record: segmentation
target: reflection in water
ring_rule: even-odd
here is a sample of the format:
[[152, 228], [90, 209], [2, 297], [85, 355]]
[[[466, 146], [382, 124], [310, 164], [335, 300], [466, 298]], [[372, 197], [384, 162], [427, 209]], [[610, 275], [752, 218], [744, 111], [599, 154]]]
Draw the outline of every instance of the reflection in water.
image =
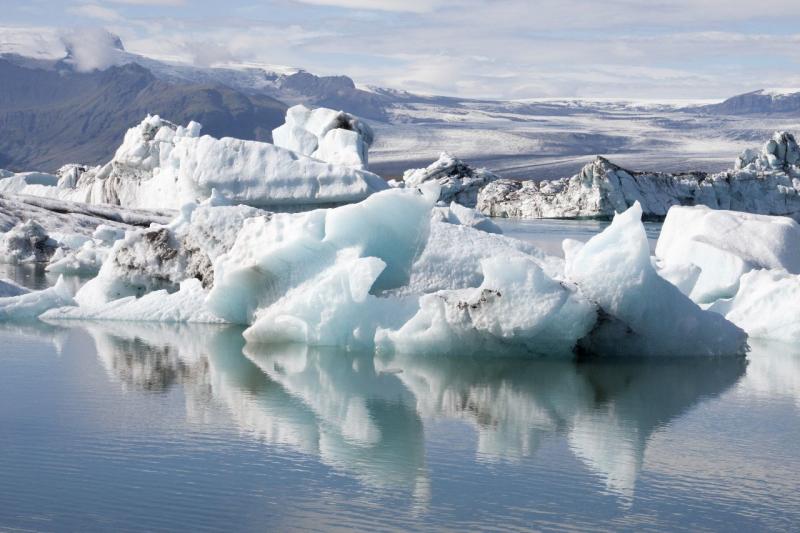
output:
[[182, 383], [190, 416], [202, 422], [209, 400], [225, 405], [242, 431], [270, 444], [284, 445], [319, 458], [324, 464], [351, 475], [373, 488], [405, 487], [422, 506], [430, 500], [430, 484], [425, 455], [425, 422], [436, 417], [460, 420], [475, 428], [479, 461], [517, 460], [534, 455], [545, 436], [564, 435], [573, 453], [615, 493], [631, 497], [650, 436], [706, 398], [722, 393], [744, 375], [747, 362], [737, 358], [569, 362], [545, 360], [476, 359], [396, 356], [386, 357], [301, 346], [244, 346], [240, 331], [234, 328], [126, 324], [89, 324], [100, 358], [107, 370], [128, 389], [158, 391]]
[[800, 410], [800, 345], [754, 339], [748, 342], [751, 346], [751, 351], [748, 357], [749, 361], [746, 378], [740, 383], [740, 389], [751, 395], [756, 397], [773, 399], [777, 397], [782, 397], [793, 399], [796, 405]]

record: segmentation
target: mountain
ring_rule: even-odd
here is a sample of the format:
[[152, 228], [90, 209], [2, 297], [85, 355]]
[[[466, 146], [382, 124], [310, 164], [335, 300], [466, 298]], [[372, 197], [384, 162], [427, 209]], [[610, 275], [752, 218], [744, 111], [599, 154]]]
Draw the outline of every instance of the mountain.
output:
[[731, 97], [720, 103], [696, 107], [695, 109], [704, 112], [726, 115], [765, 114], [800, 114], [800, 88], [795, 89], [763, 89]]
[[256, 140], [271, 140], [271, 130], [282, 123], [287, 105], [272, 97], [262, 94], [248, 94], [218, 83], [169, 82], [158, 78], [150, 70], [136, 63], [129, 63], [89, 72], [79, 72], [67, 61], [37, 61], [4, 54], [0, 61], [0, 168], [51, 171], [68, 162], [96, 164], [109, 159], [128, 128], [140, 122], [147, 113], [157, 114], [168, 120], [182, 124], [194, 120], [203, 124], [203, 132], [219, 137], [227, 136]]
[[160, 61], [130, 53], [125, 53], [120, 60], [138, 64], [148, 69], [159, 79], [173, 83], [210, 83], [224, 85], [247, 94], [267, 95], [291, 105], [300, 103], [315, 107], [327, 107], [352, 113], [360, 117], [384, 122], [388, 119], [387, 108], [398, 99], [389, 92], [374, 90], [366, 90], [358, 88], [352, 79], [346, 76], [319, 76], [303, 70], [273, 65], [254, 66], [202, 67]]

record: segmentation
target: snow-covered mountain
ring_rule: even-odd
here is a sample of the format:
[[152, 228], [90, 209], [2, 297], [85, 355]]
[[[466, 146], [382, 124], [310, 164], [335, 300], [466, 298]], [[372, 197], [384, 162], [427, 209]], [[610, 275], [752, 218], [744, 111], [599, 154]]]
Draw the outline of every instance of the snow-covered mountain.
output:
[[717, 114], [732, 115], [763, 114], [792, 114], [796, 116], [800, 115], [800, 88], [773, 88], [758, 90], [734, 96], [720, 103], [703, 106], [699, 109], [703, 111]]

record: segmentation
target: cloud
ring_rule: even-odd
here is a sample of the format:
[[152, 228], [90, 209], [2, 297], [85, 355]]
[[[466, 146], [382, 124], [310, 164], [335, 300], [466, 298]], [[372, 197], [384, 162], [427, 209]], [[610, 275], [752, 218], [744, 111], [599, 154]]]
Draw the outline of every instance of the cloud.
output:
[[[764, 0], [757, 11], [750, 0], [607, 0], [601, 3], [591, 0], [283, 0], [204, 2], [181, 0], [77, 0], [85, 2], [68, 10], [73, 16], [51, 23], [72, 25], [91, 16], [122, 36], [131, 52], [206, 66], [240, 63], [292, 65], [320, 74], [350, 74], [358, 83], [469, 97], [608, 96], [633, 97], [718, 97], [766, 86], [795, 85], [800, 59], [796, 52], [800, 37], [800, 1]], [[25, 17], [12, 8], [3, 21]], [[180, 4], [190, 4], [192, 9], [173, 9]]]
[[[322, 6], [326, 6], [369, 11], [370, 10], [397, 12], [402, 12], [425, 13], [430, 12], [443, 5], [447, 4], [447, 2], [430, 0], [371, 0], [367, 1], [361, 0], [295, 0], [301, 3]], [[452, 5], [456, 2], [450, 2]]]
[[146, 6], [182, 6], [187, 5], [187, 0], [109, 0], [109, 2], [117, 4], [133, 5]]
[[121, 20], [121, 15], [115, 10], [96, 4], [81, 4], [70, 8], [71, 13], [78, 15], [110, 22]]
[[120, 54], [118, 38], [103, 29], [95, 28], [84, 28], [65, 32], [61, 37], [68, 55], [68, 60], [78, 71], [85, 72], [96, 70], [102, 70], [115, 65], [121, 64], [126, 59]]

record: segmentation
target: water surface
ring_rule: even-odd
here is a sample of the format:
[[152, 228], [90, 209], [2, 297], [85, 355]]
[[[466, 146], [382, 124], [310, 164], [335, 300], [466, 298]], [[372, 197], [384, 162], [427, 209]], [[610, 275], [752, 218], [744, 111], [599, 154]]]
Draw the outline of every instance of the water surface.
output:
[[[0, 324], [0, 530], [69, 531], [116, 530], [431, 530], [792, 530], [800, 523], [800, 347], [754, 342], [747, 358], [562, 361], [497, 358], [492, 353], [476, 357], [421, 357], [349, 352], [297, 346], [246, 346], [238, 328], [124, 323], [44, 323]], [[580, 238], [585, 225], [562, 231], [557, 224], [519, 230], [536, 242], [544, 232]], [[33, 274], [29, 284], [46, 283]]]

